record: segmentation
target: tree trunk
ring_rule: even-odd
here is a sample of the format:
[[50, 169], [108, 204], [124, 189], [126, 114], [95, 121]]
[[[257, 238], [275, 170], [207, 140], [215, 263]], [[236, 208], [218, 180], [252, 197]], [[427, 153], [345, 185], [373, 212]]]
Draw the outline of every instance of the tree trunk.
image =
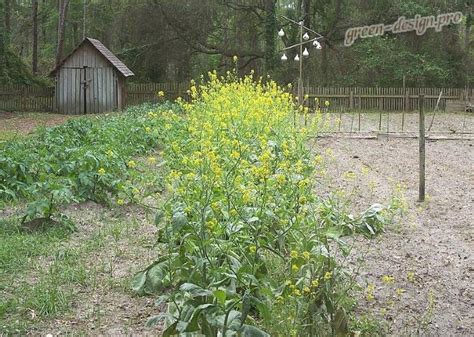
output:
[[47, 42], [47, 28], [46, 23], [48, 15], [47, 12], [48, 14], [47, 8], [49, 8], [50, 7], [46, 4], [46, 0], [42, 0], [41, 9], [41, 16], [40, 14], [41, 20], [41, 40], [43, 44], [46, 44]]
[[276, 15], [275, 0], [265, 0], [265, 64], [266, 72], [269, 73], [273, 71], [275, 67], [275, 58], [276, 50], [275, 35], [277, 30], [276, 23]]
[[5, 22], [4, 25], [6, 34], [8, 37], [11, 33], [11, 0], [5, 0], [4, 17]]
[[464, 39], [464, 50], [468, 55], [470, 48], [470, 38], [472, 26], [474, 25], [474, 18], [472, 14], [468, 14], [466, 18], [465, 26]]
[[324, 44], [323, 47], [321, 51], [321, 81], [316, 85], [322, 86], [326, 86], [328, 81], [328, 61], [327, 48]]
[[[6, 37], [6, 31], [5, 27], [6, 23], [6, 20], [2, 20], [1, 22], [0, 20], [0, 81], [5, 82], [8, 80], [7, 76], [6, 67], [7, 67], [6, 62], [6, 41], [5, 43]], [[6, 8], [4, 8], [5, 3], [0, 2], [0, 15], [4, 15], [4, 13], [6, 18]]]
[[70, 0], [60, 0], [59, 5], [59, 13], [58, 34], [58, 38], [56, 58], [56, 66], [58, 66], [63, 58], [64, 46], [65, 27], [67, 12]]
[[311, 18], [310, 14], [311, 10], [311, 0], [303, 0], [302, 7], [302, 15], [305, 27], [311, 28]]
[[33, 0], [32, 5], [32, 21], [33, 19], [32, 34], [33, 47], [32, 54], [32, 72], [36, 75], [38, 71], [38, 0]]

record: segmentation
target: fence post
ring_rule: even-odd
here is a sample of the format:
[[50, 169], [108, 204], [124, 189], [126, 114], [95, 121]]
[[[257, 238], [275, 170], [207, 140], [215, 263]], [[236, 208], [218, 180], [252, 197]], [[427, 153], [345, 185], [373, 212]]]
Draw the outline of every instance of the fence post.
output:
[[409, 97], [409, 92], [410, 91], [406, 90], [405, 95], [405, 105], [404, 109], [407, 113], [409, 110], [409, 106], [410, 100], [409, 102], [410, 95]]
[[424, 103], [424, 95], [420, 94], [419, 97], [419, 196], [418, 201], [423, 202], [425, 199], [425, 126]]
[[350, 110], [353, 110], [354, 108], [354, 93], [352, 89], [351, 88], [350, 95]]

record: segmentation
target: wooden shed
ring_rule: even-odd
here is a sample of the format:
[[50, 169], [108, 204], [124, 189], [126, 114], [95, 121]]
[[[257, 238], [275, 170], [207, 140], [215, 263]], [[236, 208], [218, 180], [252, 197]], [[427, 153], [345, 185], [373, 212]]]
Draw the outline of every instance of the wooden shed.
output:
[[54, 108], [56, 112], [67, 114], [82, 114], [108, 112], [121, 109], [125, 106], [127, 93], [126, 82], [127, 78], [134, 75], [132, 71], [98, 40], [86, 37], [50, 74], [55, 77], [55, 97]]

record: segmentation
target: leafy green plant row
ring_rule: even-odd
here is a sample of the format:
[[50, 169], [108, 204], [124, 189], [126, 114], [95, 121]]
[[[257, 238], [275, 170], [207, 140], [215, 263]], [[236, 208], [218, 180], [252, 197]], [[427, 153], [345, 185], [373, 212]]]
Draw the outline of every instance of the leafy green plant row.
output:
[[136, 170], [137, 163], [132, 159], [135, 156], [144, 154], [158, 147], [163, 128], [162, 113], [174, 108], [170, 103], [153, 108], [154, 113], [150, 114], [152, 107], [148, 105], [133, 107], [122, 113], [91, 118], [87, 117], [70, 120], [63, 125], [41, 130], [33, 136], [22, 140], [0, 143], [0, 202], [9, 202], [21, 199], [30, 201], [25, 219], [32, 219], [40, 217], [49, 218], [58, 211], [59, 206], [73, 202], [88, 200], [104, 202], [113, 197], [120, 198], [121, 201], [133, 198], [137, 191], [133, 183], [134, 177], [140, 174]]
[[358, 217], [352, 217], [342, 212], [335, 202], [318, 197], [314, 190], [314, 161], [306, 145], [306, 130], [293, 127], [293, 117], [297, 109], [291, 97], [270, 80], [266, 85], [249, 77], [238, 80], [232, 73], [224, 80], [211, 72], [209, 82], [199, 87], [192, 86], [190, 91], [193, 101], [182, 105], [186, 117], [172, 116], [167, 127], [164, 155], [167, 171], [166, 181], [169, 198], [155, 218], [161, 229], [159, 237], [161, 255], [155, 262], [136, 275], [132, 286], [138, 294], [158, 294], [157, 305], [166, 305], [166, 311], [150, 319], [149, 324], [164, 322], [163, 336], [202, 334], [206, 336], [303, 336], [346, 335], [349, 329], [348, 313], [353, 302], [350, 295], [355, 283], [338, 262], [337, 257], [350, 253], [342, 237], [357, 232], [372, 236], [379, 232], [390, 218], [390, 212], [382, 205], [375, 205]]

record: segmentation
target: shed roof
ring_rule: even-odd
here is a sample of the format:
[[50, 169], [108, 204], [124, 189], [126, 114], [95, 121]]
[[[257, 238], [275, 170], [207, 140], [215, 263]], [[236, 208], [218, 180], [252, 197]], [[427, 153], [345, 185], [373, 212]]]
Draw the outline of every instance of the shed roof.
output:
[[83, 44], [88, 43], [94, 47], [111, 65], [125, 77], [134, 76], [134, 73], [105, 46], [99, 40], [90, 38], [85, 38], [69, 55], [64, 58], [61, 62], [51, 73], [53, 76], [57, 71], [66, 61], [68, 59], [80, 48]]

